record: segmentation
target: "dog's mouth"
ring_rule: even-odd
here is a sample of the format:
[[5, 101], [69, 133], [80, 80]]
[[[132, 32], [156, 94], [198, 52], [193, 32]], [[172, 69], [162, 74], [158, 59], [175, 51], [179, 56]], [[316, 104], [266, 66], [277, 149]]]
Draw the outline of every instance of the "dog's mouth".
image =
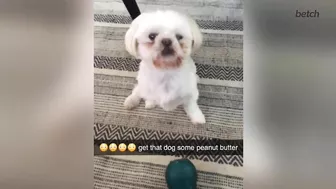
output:
[[177, 57], [171, 56], [171, 58], [165, 58], [165, 56], [160, 56], [153, 60], [153, 63], [156, 68], [162, 69], [170, 69], [179, 68], [181, 65], [183, 60], [182, 57]]
[[171, 56], [175, 55], [175, 51], [171, 48], [169, 47], [164, 48], [161, 52], [161, 55], [165, 57], [170, 56]]
[[153, 63], [156, 68], [161, 69], [174, 69], [178, 68], [182, 65], [183, 59], [183, 58], [172, 46], [168, 46], [161, 49], [161, 50], [153, 59]]

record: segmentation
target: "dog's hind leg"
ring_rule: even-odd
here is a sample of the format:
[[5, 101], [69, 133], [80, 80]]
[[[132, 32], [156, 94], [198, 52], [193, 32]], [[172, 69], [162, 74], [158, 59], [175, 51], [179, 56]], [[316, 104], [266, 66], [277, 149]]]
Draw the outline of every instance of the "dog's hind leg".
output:
[[190, 98], [185, 101], [183, 105], [186, 113], [189, 117], [192, 123], [195, 124], [204, 124], [206, 122], [205, 117], [202, 112], [197, 103], [198, 95], [198, 91], [196, 96], [196, 94]]

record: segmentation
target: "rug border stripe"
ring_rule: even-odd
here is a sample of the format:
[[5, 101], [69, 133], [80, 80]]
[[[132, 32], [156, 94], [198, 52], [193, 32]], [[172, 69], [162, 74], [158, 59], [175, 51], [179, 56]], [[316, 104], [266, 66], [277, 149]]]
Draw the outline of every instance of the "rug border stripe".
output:
[[[217, 34], [222, 34], [239, 35], [245, 35], [242, 33], [244, 33], [243, 31], [231, 30], [222, 30], [204, 29], [200, 29], [202, 33]], [[130, 26], [130, 24], [112, 23], [102, 22], [94, 21], [94, 26], [104, 27], [108, 27], [125, 28], [129, 28]]]
[[[207, 162], [199, 160], [191, 159], [192, 162], [199, 171], [204, 171], [208, 172], [215, 173], [243, 178], [243, 171], [244, 167], [242, 166], [236, 166], [225, 164], [219, 164], [212, 162]], [[117, 156], [113, 156], [113, 158], [117, 158], [118, 159], [134, 161], [140, 162], [153, 163], [161, 165], [166, 165], [171, 161], [177, 159], [181, 159], [181, 157], [167, 156], [159, 156], [153, 155], [147, 156], [143, 155], [139, 156], [137, 155], [133, 155], [123, 156], [119, 155]], [[102, 157], [104, 156], [99, 156]]]
[[[238, 81], [220, 80], [214, 79], [200, 78], [199, 82], [200, 84], [209, 85], [227, 86], [230, 87], [243, 88], [243, 81]], [[136, 78], [137, 76], [137, 72], [124, 71], [108, 69], [96, 68], [94, 68], [94, 72], [95, 74], [110, 75], [116, 75], [126, 77], [131, 77]]]

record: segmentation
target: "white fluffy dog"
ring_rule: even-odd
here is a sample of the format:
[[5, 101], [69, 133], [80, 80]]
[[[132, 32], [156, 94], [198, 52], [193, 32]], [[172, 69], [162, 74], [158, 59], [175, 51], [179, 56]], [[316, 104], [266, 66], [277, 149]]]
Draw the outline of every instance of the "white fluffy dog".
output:
[[195, 21], [179, 13], [172, 11], [158, 11], [149, 13], [143, 13], [134, 20], [131, 25], [125, 36], [125, 40], [126, 50], [132, 55], [142, 60], [141, 62], [137, 79], [138, 83], [133, 90], [130, 96], [126, 98], [124, 105], [127, 109], [131, 109], [139, 105], [141, 99], [145, 99], [145, 108], [150, 109], [159, 106], [168, 111], [174, 110], [178, 105], [183, 105], [185, 111], [194, 124], [201, 124], [205, 123], [205, 118], [197, 103], [199, 93], [197, 87], [198, 76], [196, 74], [196, 67], [194, 62], [190, 56], [192, 52], [201, 46], [202, 40], [202, 35]]

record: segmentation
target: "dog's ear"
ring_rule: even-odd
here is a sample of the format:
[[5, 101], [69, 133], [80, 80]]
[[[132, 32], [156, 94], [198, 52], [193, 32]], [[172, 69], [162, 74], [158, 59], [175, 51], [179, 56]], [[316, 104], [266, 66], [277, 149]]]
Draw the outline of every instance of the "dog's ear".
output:
[[188, 20], [189, 24], [192, 34], [192, 47], [193, 51], [197, 50], [202, 45], [203, 39], [201, 32], [197, 23], [190, 17], [188, 17]]
[[145, 13], [142, 13], [144, 14], [140, 14], [136, 19], [135, 18], [132, 22], [129, 29], [128, 30], [125, 35], [125, 43], [126, 49], [131, 55], [136, 57], [138, 56], [137, 49], [137, 41], [135, 37], [135, 35], [138, 29], [140, 23], [143, 19], [145, 15]]

